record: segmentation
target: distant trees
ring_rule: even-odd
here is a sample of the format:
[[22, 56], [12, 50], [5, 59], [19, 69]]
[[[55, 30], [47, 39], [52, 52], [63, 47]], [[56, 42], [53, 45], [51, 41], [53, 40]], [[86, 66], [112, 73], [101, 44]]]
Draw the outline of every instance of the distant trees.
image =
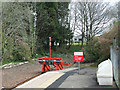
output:
[[[95, 7], [90, 9], [93, 11], [87, 12], [87, 16], [88, 14], [90, 18], [91, 17], [91, 18], [90, 21], [88, 17], [88, 25], [86, 24], [84, 24], [88, 26], [88, 37], [90, 32], [91, 33], [90, 36], [90, 40], [88, 39], [89, 40], [87, 45], [84, 47], [84, 51], [86, 62], [100, 62], [105, 60], [109, 58], [110, 58], [110, 47], [113, 43], [111, 42], [113, 42], [113, 38], [116, 37], [117, 37], [118, 33], [118, 24], [116, 20], [117, 15], [116, 13], [116, 9], [114, 7], [110, 8], [108, 4], [107, 6], [106, 3], [97, 3], [99, 4], [94, 3], [91, 6], [91, 7], [94, 6]], [[113, 24], [111, 28], [110, 29], [110, 25], [111, 21]], [[100, 33], [101, 35], [99, 36], [94, 36], [97, 35], [97, 31], [99, 35]], [[86, 6], [88, 6], [92, 3], [90, 3]], [[87, 27], [85, 26], [86, 27], [85, 32], [86, 32]], [[105, 32], [103, 34], [103, 31], [107, 31]], [[98, 9], [96, 8], [99, 7]], [[108, 27], [107, 29], [105, 28]], [[94, 16], [92, 17], [90, 16]], [[92, 30], [92, 32], [90, 31]], [[95, 35], [94, 33], [95, 31]], [[107, 50], [107, 54], [106, 52]], [[92, 26], [92, 29], [91, 28]], [[95, 29], [96, 28], [98, 29]]]
[[105, 30], [106, 26], [106, 25], [110, 20], [111, 19], [109, 15], [110, 11], [110, 7], [107, 6], [109, 6], [108, 3], [98, 2], [81, 2], [77, 3], [74, 3], [75, 5], [73, 9], [77, 10], [75, 12], [76, 16], [74, 17], [76, 18], [75, 21], [76, 25], [75, 26], [75, 32], [77, 32], [77, 34], [82, 34], [82, 46], [83, 44], [83, 38], [85, 38], [87, 42], [91, 39], [96, 35], [101, 33], [101, 32]]
[[[58, 24], [56, 11], [57, 9], [57, 3], [52, 3], [45, 2], [41, 3], [36, 3], [36, 11], [37, 15], [36, 28], [37, 42], [36, 41], [37, 49], [40, 53], [44, 47], [45, 48], [48, 43], [48, 38], [49, 36], [53, 37], [58, 34], [56, 33], [58, 32], [56, 32]], [[52, 38], [52, 41], [54, 41], [54, 38]]]
[[39, 3], [41, 2], [37, 3], [36, 7], [37, 9], [36, 8], [37, 16], [36, 29], [37, 41], [36, 46], [37, 44], [37, 49], [40, 53], [42, 50], [42, 49], [48, 47], [48, 37], [51, 36], [52, 38], [52, 46], [54, 46], [54, 43], [59, 43], [59, 46], [62, 46], [64, 44], [68, 44], [66, 43], [71, 41], [70, 40], [72, 37], [72, 31], [70, 29], [70, 24], [68, 18], [68, 10], [69, 12], [68, 7], [69, 3], [67, 2], [48, 2], [50, 3], [46, 2]]
[[59, 43], [60, 48], [63, 44], [67, 45], [65, 44], [69, 43], [73, 33], [72, 32], [70, 29], [70, 25], [68, 16], [69, 10], [68, 8], [69, 4], [68, 2], [64, 3], [60, 2], [32, 2], [26, 3], [28, 2], [8, 2], [10, 3], [4, 2], [2, 5], [2, 47], [3, 61], [9, 62], [8, 61], [26, 60], [30, 60], [33, 55], [39, 52], [40, 54], [45, 51], [45, 52], [49, 52], [47, 51], [48, 47], [48, 37], [51, 36], [52, 38], [52, 46], [54, 46], [54, 43]]
[[[68, 2], [28, 2], [30, 3], [24, 2], [25, 3], [19, 2], [6, 2], [2, 3], [2, 47], [3, 59], [6, 60], [10, 60], [14, 61], [19, 60], [30, 60], [33, 55], [37, 53], [41, 54], [45, 52], [48, 52], [48, 37], [52, 36], [52, 48], [55, 44], [59, 43], [59, 47], [62, 48], [65, 46], [70, 47], [72, 38], [73, 36], [73, 32], [76, 32], [76, 34], [82, 34], [82, 47], [83, 45], [83, 41], [84, 37], [87, 41], [87, 42], [93, 38], [96, 35], [102, 32], [106, 26], [106, 23], [109, 22], [110, 18], [109, 13], [109, 8], [106, 3], [88, 2], [83, 2], [75, 3], [72, 9], [70, 11], [69, 7], [70, 3]], [[69, 46], [66, 45], [69, 44]]]
[[3, 39], [2, 46], [3, 59], [5, 60], [9, 60], [10, 62], [10, 60], [14, 61], [19, 60], [30, 60], [31, 55], [32, 39], [32, 35], [34, 30], [33, 27], [33, 16], [32, 12], [33, 13], [30, 7], [31, 5], [31, 3], [14, 2], [8, 3], [9, 2], [4, 2], [2, 5], [2, 34], [3, 38], [1, 39]]

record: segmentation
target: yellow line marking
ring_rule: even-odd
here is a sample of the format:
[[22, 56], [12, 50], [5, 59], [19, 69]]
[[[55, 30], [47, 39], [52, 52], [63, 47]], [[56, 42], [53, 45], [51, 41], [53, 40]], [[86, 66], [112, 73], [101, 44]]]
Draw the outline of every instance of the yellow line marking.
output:
[[37, 88], [46, 88], [50, 85], [56, 80], [63, 75], [65, 74], [63, 73], [57, 73], [57, 74], [53, 76], [45, 82], [40, 86]]

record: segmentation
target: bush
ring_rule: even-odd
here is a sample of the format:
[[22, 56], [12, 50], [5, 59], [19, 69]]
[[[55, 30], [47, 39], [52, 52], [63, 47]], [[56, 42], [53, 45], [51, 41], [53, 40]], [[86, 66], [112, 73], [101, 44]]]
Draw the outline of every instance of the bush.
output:
[[100, 46], [100, 53], [99, 51], [100, 59], [99, 57], [98, 61], [102, 61], [107, 59], [110, 58], [110, 47], [112, 44], [112, 40], [101, 38], [99, 42]]
[[64, 45], [60, 46], [62, 47], [56, 46], [54, 51], [59, 53], [66, 54], [67, 52], [67, 45], [62, 46]]
[[109, 58], [110, 58], [110, 46], [112, 43], [111, 44], [112, 41], [108, 39], [100, 38], [93, 38], [93, 40], [90, 40], [86, 46], [85, 45], [84, 52], [86, 61], [84, 62], [100, 62]]
[[[2, 64], [5, 64], [11, 62], [17, 62], [28, 61], [26, 60], [31, 61], [31, 54], [30, 47], [27, 43], [22, 41], [18, 41], [18, 42], [14, 44], [11, 42], [10, 41], [8, 45], [6, 45], [7, 46], [3, 49], [5, 49], [4, 52], [3, 54], [2, 52], [3, 57]], [[9, 48], [7, 48], [8, 46], [9, 45], [10, 45]]]
[[91, 39], [85, 47], [84, 50], [85, 59], [86, 61], [84, 62], [94, 62], [99, 59], [99, 55], [100, 45], [98, 42], [98, 39], [93, 39], [92, 41]]
[[[68, 47], [70, 46], [65, 45], [60, 47], [59, 46], [57, 47], [56, 48], [54, 51], [59, 53], [66, 54], [72, 54], [73, 56], [74, 52], [75, 51], [80, 51], [81, 50], [81, 46], [75, 45], [71, 45], [69, 49]], [[52, 48], [52, 50], [53, 50], [53, 49]]]
[[76, 45], [72, 45], [67, 51], [67, 53], [72, 54], [73, 56], [74, 52], [75, 51], [81, 51], [81, 46]]

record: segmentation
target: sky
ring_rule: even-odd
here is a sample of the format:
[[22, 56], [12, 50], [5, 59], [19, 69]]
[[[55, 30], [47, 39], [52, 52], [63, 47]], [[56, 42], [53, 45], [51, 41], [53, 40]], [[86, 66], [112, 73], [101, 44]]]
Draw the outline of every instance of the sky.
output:
[[116, 3], [120, 1], [120, 0], [102, 0], [105, 2], [110, 2], [110, 5], [114, 5]]

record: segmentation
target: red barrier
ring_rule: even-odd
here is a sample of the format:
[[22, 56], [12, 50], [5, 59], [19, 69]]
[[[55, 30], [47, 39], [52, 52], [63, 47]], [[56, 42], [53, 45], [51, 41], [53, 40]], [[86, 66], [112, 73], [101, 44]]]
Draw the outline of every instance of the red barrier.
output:
[[72, 63], [64, 63], [62, 58], [51, 58], [51, 37], [49, 37], [49, 58], [38, 58], [39, 63], [43, 65], [42, 68], [42, 72], [45, 72], [51, 70], [51, 67], [48, 65], [53, 65], [55, 69], [56, 66], [56, 70], [62, 70], [63, 68], [62, 64], [63, 65], [69, 65]]

